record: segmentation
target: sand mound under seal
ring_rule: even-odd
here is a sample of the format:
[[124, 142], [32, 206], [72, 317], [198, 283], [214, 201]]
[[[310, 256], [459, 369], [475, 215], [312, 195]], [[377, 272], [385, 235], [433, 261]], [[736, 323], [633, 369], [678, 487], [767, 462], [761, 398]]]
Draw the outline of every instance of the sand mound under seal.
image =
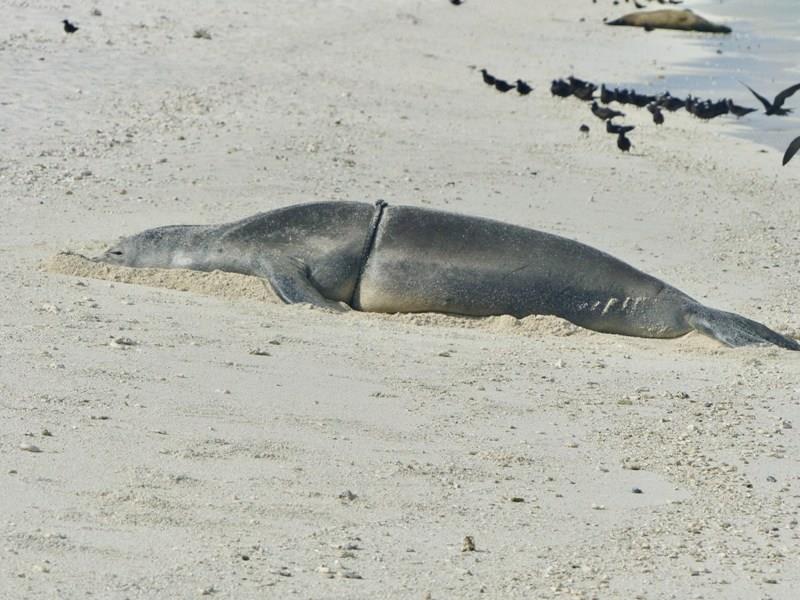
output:
[[[267, 283], [257, 277], [219, 271], [206, 272], [183, 269], [133, 268], [97, 262], [77, 253], [64, 252], [55, 255], [41, 264], [42, 269], [51, 273], [163, 288], [232, 300], [248, 300], [278, 304], [283, 304]], [[508, 315], [485, 317], [471, 317], [432, 313], [409, 313], [381, 314], [352, 311], [351, 316], [358, 318], [379, 318], [421, 326], [445, 326], [469, 329], [482, 329], [505, 333], [548, 335], [563, 337], [577, 334], [588, 335], [594, 334], [556, 316], [534, 315], [521, 319]]]

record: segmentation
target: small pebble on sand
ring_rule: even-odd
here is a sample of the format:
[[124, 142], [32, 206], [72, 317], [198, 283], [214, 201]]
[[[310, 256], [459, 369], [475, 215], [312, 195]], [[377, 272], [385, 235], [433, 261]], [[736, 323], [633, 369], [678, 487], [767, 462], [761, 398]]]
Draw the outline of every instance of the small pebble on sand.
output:
[[346, 490], [341, 493], [338, 496], [339, 499], [345, 501], [352, 501], [356, 499], [357, 497], [358, 496], [349, 490]]

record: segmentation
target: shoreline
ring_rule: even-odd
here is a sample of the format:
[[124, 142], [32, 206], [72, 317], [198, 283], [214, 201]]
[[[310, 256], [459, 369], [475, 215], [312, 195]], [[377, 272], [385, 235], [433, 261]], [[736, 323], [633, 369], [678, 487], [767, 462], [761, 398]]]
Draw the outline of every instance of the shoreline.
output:
[[[740, 120], [728, 115], [714, 120], [730, 128], [729, 135], [772, 148], [782, 153], [800, 128], [800, 115], [777, 118], [765, 117], [761, 103], [739, 81], [744, 81], [766, 96], [771, 98], [780, 90], [800, 80], [800, 71], [792, 60], [786, 58], [800, 53], [800, 38], [790, 36], [791, 29], [772, 20], [754, 20], [751, 7], [716, 3], [711, 0], [695, 0], [684, 5], [705, 16], [733, 26], [733, 33], [727, 36], [683, 34], [686, 42], [693, 47], [706, 49], [701, 55], [688, 59], [682, 58], [672, 63], [677, 73], [666, 76], [662, 82], [680, 96], [689, 94], [714, 100], [731, 97], [736, 103], [759, 109]], [[787, 101], [787, 107], [792, 105], [793, 100], [800, 106], [798, 97]], [[658, 86], [646, 81], [648, 88]], [[800, 21], [800, 11], [795, 15]]]

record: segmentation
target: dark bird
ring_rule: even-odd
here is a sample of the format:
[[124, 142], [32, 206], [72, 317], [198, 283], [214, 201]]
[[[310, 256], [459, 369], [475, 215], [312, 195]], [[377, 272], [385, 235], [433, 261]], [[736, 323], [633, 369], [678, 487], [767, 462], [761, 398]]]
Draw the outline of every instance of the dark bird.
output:
[[632, 125], [620, 125], [616, 124], [611, 120], [606, 120], [606, 132], [617, 135], [620, 134], [625, 134], [636, 128]]
[[647, 109], [653, 116], [653, 120], [656, 125], [660, 125], [664, 123], [664, 118], [663, 114], [660, 109], [656, 104], [652, 103], [647, 105]]
[[571, 87], [575, 88], [582, 87], [593, 86], [596, 90], [596, 86], [590, 82], [585, 81], [570, 75], [567, 79]]
[[499, 91], [504, 93], [510, 90], [515, 88], [516, 86], [509, 83], [503, 80], [499, 79], [495, 79], [494, 87]]
[[482, 74], [483, 81], [488, 85], [492, 86], [496, 83], [496, 78], [487, 72], [486, 68], [479, 70]]
[[729, 113], [729, 109], [727, 101], [723, 100], [716, 102], [710, 100], [700, 101], [690, 96], [686, 100], [685, 108], [688, 112], [701, 119], [708, 120]]
[[516, 79], [516, 86], [517, 90], [520, 95], [525, 95], [529, 94], [532, 90], [531, 86], [521, 79]]
[[765, 106], [765, 115], [776, 115], [783, 116], [789, 114], [792, 110], [782, 108], [783, 103], [791, 96], [800, 89], [800, 84], [796, 84], [780, 92], [774, 99], [772, 103], [767, 99], [756, 92], [751, 88], [742, 82], [740, 82]]
[[637, 9], [644, 9], [646, 5], [640, 4], [635, 0], [634, 0], [634, 4]]
[[614, 100], [621, 104], [627, 104], [629, 99], [629, 92], [627, 89], [623, 89], [615, 88], [612, 93]]
[[591, 107], [591, 111], [594, 115], [602, 120], [608, 120], [620, 116], [625, 116], [624, 113], [606, 107], [602, 107], [598, 105], [596, 101], [593, 101]]
[[593, 94], [597, 87], [595, 84], [578, 79], [571, 76], [568, 78], [571, 94], [580, 99], [585, 101], [589, 101], [593, 99]]
[[450, 0], [450, 3], [455, 6], [459, 6], [463, 4], [463, 0]]
[[728, 99], [727, 101], [729, 112], [739, 118], [757, 110], [756, 108], [753, 108], [741, 106], [735, 104], [732, 99]]
[[628, 152], [632, 145], [630, 141], [623, 132], [619, 132], [617, 140], [617, 145], [620, 150], [624, 152]]
[[800, 149], [800, 137], [797, 137], [790, 143], [783, 157], [782, 165], [785, 166]]
[[665, 108], [668, 112], [674, 112], [679, 109], [685, 107], [686, 101], [682, 99], [673, 97], [667, 92], [661, 96], [656, 99], [656, 104], [661, 107]]
[[632, 90], [629, 98], [629, 102], [640, 108], [652, 103], [656, 100], [656, 96], [640, 94]]
[[64, 31], [69, 34], [71, 34], [77, 32], [80, 28], [73, 24], [68, 20], [66, 19], [62, 20]]
[[582, 124], [579, 129], [582, 133], [584, 133], [588, 134], [590, 130], [589, 126], [585, 124]]
[[601, 84], [600, 91], [600, 101], [604, 104], [608, 104], [616, 99], [615, 93], [610, 90], [603, 84]]
[[552, 81], [550, 90], [552, 95], [562, 97], [567, 97], [571, 95], [571, 88], [569, 84], [562, 79]]

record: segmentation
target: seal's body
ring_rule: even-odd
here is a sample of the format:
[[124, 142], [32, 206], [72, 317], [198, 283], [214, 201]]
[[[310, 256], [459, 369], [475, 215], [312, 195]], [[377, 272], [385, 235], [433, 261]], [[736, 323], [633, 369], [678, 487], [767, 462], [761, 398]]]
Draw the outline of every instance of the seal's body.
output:
[[687, 9], [682, 10], [674, 9], [663, 9], [651, 11], [630, 13], [612, 21], [608, 21], [607, 25], [618, 25], [643, 27], [647, 29], [671, 29], [712, 33], [721, 33], [726, 34], [731, 33], [731, 28], [711, 22]]
[[358, 310], [377, 312], [438, 312], [478, 316], [509, 314], [520, 318], [533, 314], [556, 315], [591, 330], [643, 337], [672, 338], [697, 330], [730, 346], [770, 343], [797, 350], [798, 343], [742, 316], [706, 307], [679, 290], [597, 249], [559, 236], [496, 221], [415, 207], [375, 205], [351, 202], [323, 202], [290, 206], [220, 226], [179, 226], [156, 228], [125, 239], [98, 260], [130, 266], [232, 271], [266, 278], [280, 297], [288, 303], [304, 302], [344, 311], [343, 302]]

